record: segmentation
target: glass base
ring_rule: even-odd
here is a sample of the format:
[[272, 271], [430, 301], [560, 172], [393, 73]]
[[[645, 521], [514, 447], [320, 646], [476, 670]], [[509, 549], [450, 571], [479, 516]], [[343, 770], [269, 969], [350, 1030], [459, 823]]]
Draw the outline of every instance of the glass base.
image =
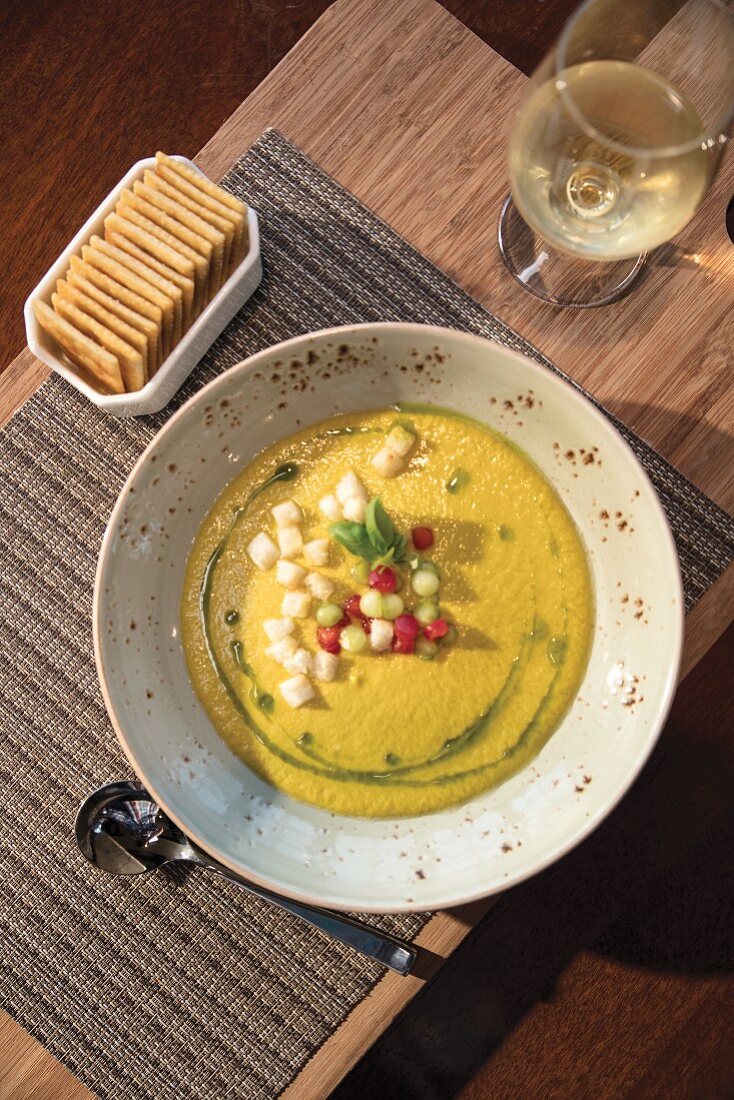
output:
[[552, 247], [535, 233], [522, 218], [509, 195], [502, 206], [498, 228], [498, 243], [501, 256], [506, 266], [516, 281], [532, 294], [553, 305], [574, 308], [591, 308], [611, 303], [623, 297], [635, 283], [643, 269], [648, 254], [644, 253], [635, 258], [615, 261], [598, 261], [576, 258]]

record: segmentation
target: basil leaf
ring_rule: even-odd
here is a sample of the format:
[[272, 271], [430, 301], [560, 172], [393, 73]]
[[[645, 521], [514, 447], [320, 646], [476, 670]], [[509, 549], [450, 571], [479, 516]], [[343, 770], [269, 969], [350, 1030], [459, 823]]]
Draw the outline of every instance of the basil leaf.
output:
[[401, 563], [406, 560], [407, 542], [406, 536], [402, 535], [397, 535], [393, 543], [394, 555], [394, 559], [397, 563]]
[[376, 552], [368, 536], [365, 526], [354, 521], [341, 521], [330, 525], [329, 530], [330, 535], [341, 545], [355, 556], [362, 557], [369, 561], [374, 559]]
[[364, 524], [348, 521], [341, 521], [330, 525], [329, 532], [334, 539], [351, 553], [372, 563], [376, 562], [385, 564], [391, 561], [406, 561], [407, 538], [399, 533], [378, 498], [374, 498], [367, 506]]
[[371, 543], [380, 554], [386, 554], [391, 547], [396, 537], [396, 529], [381, 503], [379, 497], [373, 499], [367, 506], [365, 514], [365, 527]]

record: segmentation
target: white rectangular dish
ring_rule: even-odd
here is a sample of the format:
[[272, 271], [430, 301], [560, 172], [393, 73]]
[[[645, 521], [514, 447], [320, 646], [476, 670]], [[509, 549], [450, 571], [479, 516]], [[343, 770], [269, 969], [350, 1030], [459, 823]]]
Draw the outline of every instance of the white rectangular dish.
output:
[[[86, 382], [56, 342], [37, 322], [32, 305], [33, 300], [40, 299], [50, 305], [57, 281], [65, 276], [72, 255], [77, 255], [93, 234], [104, 235], [104, 220], [115, 208], [122, 190], [142, 178], [145, 170], [155, 168], [156, 158], [146, 158], [137, 162], [97, 208], [26, 299], [24, 313], [28, 346], [34, 354], [96, 405], [113, 415], [122, 417], [152, 414], [163, 408], [177, 391], [206, 351], [258, 286], [262, 277], [258, 220], [254, 210], [248, 206], [249, 248], [247, 254], [145, 386], [136, 392], [109, 395], [101, 393]], [[196, 165], [185, 157], [175, 156], [177, 160], [200, 172]]]

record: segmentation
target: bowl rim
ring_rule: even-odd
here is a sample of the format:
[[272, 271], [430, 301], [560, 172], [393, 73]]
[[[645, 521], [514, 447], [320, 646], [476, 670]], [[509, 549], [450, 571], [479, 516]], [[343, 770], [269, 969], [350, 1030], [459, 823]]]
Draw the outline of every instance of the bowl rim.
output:
[[[589, 396], [569, 378], [534, 359], [485, 336], [441, 326], [391, 321], [335, 326], [304, 333], [269, 346], [238, 362], [209, 381], [176, 410], [145, 447], [127, 476], [107, 522], [98, 557], [92, 604], [94, 657], [101, 691], [111, 725], [130, 765], [165, 812], [204, 852], [244, 879], [297, 901], [341, 911], [358, 910], [367, 913], [400, 913], [436, 911], [470, 903], [499, 894], [546, 869], [585, 840], [610, 815], [635, 782], [653, 752], [667, 720], [677, 688], [682, 654], [685, 618], [684, 593], [676, 545], [664, 509], [649, 476], [627, 441]], [[396, 902], [386, 906], [324, 892], [321, 896], [244, 868], [192, 831], [159, 793], [157, 781], [140, 768], [115, 711], [102, 658], [101, 614], [104, 572], [110, 559], [110, 548], [129, 489], [160, 440], [225, 378], [238, 373], [249, 373], [274, 356], [315, 339], [357, 339], [361, 336], [378, 336], [385, 331], [415, 333], [416, 328], [438, 341], [449, 339], [481, 347], [493, 345], [506, 355], [538, 370], [566, 389], [570, 398], [583, 406], [604, 433], [610, 434], [632, 460], [645, 487], [649, 503], [661, 521], [662, 534], [672, 569], [679, 614], [676, 618], [673, 657], [666, 674], [665, 683], [648, 737], [630, 760], [629, 772], [613, 796], [577, 824], [567, 837], [548, 850], [529, 867], [512, 871], [501, 882], [429, 901]]]

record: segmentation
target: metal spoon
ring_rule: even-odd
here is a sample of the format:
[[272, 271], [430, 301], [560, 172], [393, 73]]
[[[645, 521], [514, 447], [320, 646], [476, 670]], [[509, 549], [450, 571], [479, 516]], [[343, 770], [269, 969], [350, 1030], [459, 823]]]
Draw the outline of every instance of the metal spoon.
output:
[[98, 868], [112, 874], [125, 875], [143, 874], [174, 862], [194, 863], [211, 871], [302, 919], [319, 930], [403, 975], [409, 974], [417, 955], [415, 947], [342, 915], [286, 898], [239, 877], [195, 846], [168, 817], [143, 787], [137, 782], [122, 781], [107, 784], [87, 797], [80, 806], [75, 823], [76, 840], [83, 855]]

